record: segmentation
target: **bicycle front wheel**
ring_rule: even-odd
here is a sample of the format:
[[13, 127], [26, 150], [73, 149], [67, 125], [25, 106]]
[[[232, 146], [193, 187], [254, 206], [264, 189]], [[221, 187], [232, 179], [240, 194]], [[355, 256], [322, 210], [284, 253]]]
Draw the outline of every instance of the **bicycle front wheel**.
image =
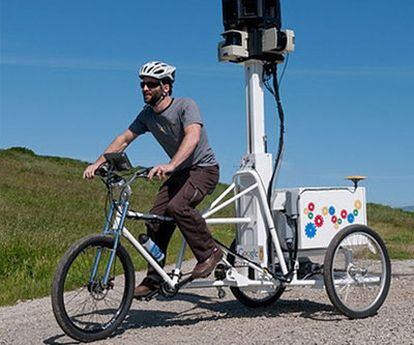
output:
[[331, 301], [337, 309], [345, 315], [351, 318], [362, 318], [374, 315], [386, 298], [390, 286], [391, 274], [391, 266], [389, 257], [385, 246], [378, 234], [369, 228], [363, 225], [351, 225], [340, 232], [334, 237], [329, 246], [324, 261], [324, 279], [328, 295]]
[[[114, 239], [103, 235], [93, 235], [82, 239], [73, 245], [65, 254], [59, 264], [55, 274], [52, 286], [52, 305], [54, 314], [59, 325], [68, 336], [83, 342], [87, 342], [105, 338], [111, 335], [124, 319], [131, 305], [135, 280], [134, 268], [129, 255], [123, 246], [118, 245], [113, 262], [109, 264], [111, 254], [114, 248]], [[108, 265], [110, 265], [110, 273], [106, 284], [104, 280]]]

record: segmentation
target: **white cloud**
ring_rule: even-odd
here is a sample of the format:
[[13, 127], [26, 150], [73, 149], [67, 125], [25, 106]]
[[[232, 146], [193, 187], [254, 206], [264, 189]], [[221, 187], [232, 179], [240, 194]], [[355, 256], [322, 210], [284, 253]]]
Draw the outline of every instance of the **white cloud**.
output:
[[[2, 55], [0, 59], [0, 64], [4, 65], [55, 68], [80, 69], [136, 71], [138, 65], [143, 62], [138, 60], [134, 61], [130, 60], [119, 61], [115, 60], [102, 60], [89, 58], [45, 57], [39, 57]], [[384, 67], [338, 68], [329, 69], [321, 68], [310, 69], [304, 68], [294, 68], [288, 66], [288, 71], [289, 75], [304, 76], [329, 76], [340, 77], [342, 76], [365, 77], [369, 76], [374, 77], [414, 77], [414, 68]], [[219, 62], [207, 64], [177, 64], [180, 70], [184, 74], [196, 76], [226, 75], [227, 77], [236, 75], [238, 71], [234, 68], [230, 68]]]
[[0, 62], [3, 65], [26, 66], [36, 67], [57, 68], [82, 69], [111, 70], [131, 70], [135, 71], [136, 67], [136, 62], [120, 61], [113, 61], [95, 60], [87, 58], [49, 58], [51, 57], [42, 58], [8, 56], [2, 56]]
[[392, 76], [396, 76], [400, 77], [405, 76], [410, 77], [414, 76], [414, 68], [384, 67], [363, 67], [359, 68], [349, 68], [321, 69], [323, 68], [315, 69], [298, 69], [292, 68], [289, 70], [289, 74], [292, 75], [307, 76], [305, 75], [326, 76], [361, 76], [365, 77], [369, 76], [373, 77]]

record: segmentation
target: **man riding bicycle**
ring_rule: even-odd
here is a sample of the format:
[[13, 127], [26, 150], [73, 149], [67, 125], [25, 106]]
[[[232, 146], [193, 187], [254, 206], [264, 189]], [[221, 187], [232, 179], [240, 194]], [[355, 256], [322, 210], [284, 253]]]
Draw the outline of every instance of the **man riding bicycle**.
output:
[[[171, 159], [168, 163], [155, 166], [149, 173], [148, 178], [151, 179], [156, 176], [161, 179], [169, 177], [161, 186], [156, 197], [151, 213], [159, 215], [166, 215], [172, 217], [180, 229], [198, 261], [192, 272], [192, 278], [203, 278], [208, 276], [222, 257], [222, 253], [214, 241], [204, 219], [195, 208], [206, 196], [214, 191], [219, 179], [219, 167], [214, 154], [208, 142], [206, 131], [202, 121], [199, 109], [195, 102], [188, 98], [172, 98], [172, 88], [175, 78], [175, 67], [159, 61], [145, 63], [140, 69], [139, 73], [143, 97], [146, 104], [143, 109], [125, 132], [115, 138], [104, 153], [123, 151], [134, 140], [139, 136], [150, 131]], [[165, 254], [168, 245], [176, 225], [169, 223], [157, 224], [147, 223], [147, 233]], [[135, 297], [145, 296], [158, 288], [161, 278], [149, 264], [147, 276], [135, 289], [134, 293]], [[89, 165], [84, 172], [83, 177], [89, 179], [93, 178], [97, 169], [106, 161], [102, 154], [94, 164]], [[161, 265], [165, 265], [165, 257]]]

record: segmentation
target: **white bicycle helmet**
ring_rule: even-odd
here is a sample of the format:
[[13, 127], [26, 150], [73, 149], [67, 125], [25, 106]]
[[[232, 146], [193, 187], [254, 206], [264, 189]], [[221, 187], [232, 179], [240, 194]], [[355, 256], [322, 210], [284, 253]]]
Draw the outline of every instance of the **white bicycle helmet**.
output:
[[154, 78], [160, 80], [168, 78], [172, 82], [174, 82], [175, 76], [175, 72], [176, 68], [163, 62], [157, 61], [152, 61], [145, 64], [140, 68], [139, 73], [139, 78], [148, 77]]

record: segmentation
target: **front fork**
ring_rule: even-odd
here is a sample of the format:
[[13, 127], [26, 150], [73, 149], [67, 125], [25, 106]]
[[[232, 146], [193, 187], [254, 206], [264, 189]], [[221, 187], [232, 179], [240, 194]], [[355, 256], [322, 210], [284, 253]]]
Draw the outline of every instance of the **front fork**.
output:
[[[103, 284], [101, 285], [107, 287], [109, 282], [111, 269], [116, 256], [116, 252], [120, 239], [126, 216], [128, 211], [129, 201], [119, 202], [112, 201], [110, 209], [108, 212], [103, 232], [104, 235], [108, 234], [112, 234], [114, 237], [114, 245], [110, 252], [110, 256], [108, 261], [106, 264], [105, 273], [101, 283]], [[102, 248], [99, 248], [95, 256], [94, 262], [90, 276], [89, 283], [91, 284], [95, 281], [97, 273], [102, 254]], [[122, 212], [119, 218], [118, 217], [113, 221], [114, 210], [118, 208], [122, 209]]]

